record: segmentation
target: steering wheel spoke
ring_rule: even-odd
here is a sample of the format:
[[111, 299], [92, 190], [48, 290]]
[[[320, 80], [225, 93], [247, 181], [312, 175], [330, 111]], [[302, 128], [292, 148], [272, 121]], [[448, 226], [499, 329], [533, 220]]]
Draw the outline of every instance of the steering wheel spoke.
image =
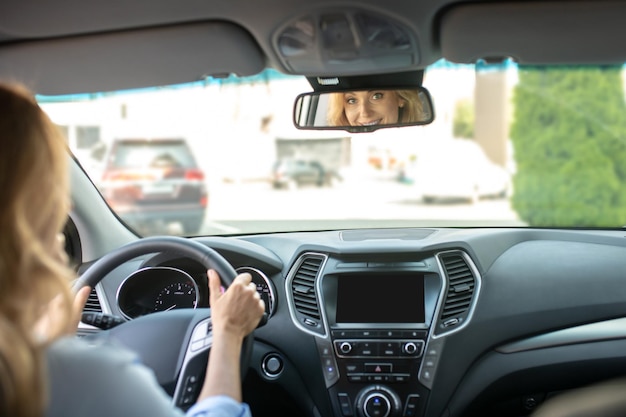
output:
[[204, 379], [208, 356], [213, 340], [211, 319], [207, 318], [197, 323], [192, 331], [190, 340], [185, 354], [183, 358], [181, 368], [174, 393], [173, 398], [175, 405], [185, 410], [194, 404], [200, 392]]

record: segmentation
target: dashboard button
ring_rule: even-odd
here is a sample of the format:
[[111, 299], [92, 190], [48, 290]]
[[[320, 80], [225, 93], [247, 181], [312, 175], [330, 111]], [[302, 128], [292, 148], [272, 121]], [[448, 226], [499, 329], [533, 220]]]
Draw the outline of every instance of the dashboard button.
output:
[[399, 342], [384, 342], [379, 344], [379, 354], [382, 356], [399, 356], [400, 354], [400, 346], [401, 346]]
[[348, 417], [353, 415], [352, 406], [350, 399], [347, 393], [338, 393], [338, 397], [339, 403], [341, 409], [342, 415]]
[[351, 352], [353, 348], [351, 343], [349, 342], [341, 342], [339, 346], [339, 351], [343, 354], [345, 355], [350, 353]]
[[392, 364], [386, 363], [366, 363], [365, 366], [365, 372], [368, 373], [391, 373], [392, 371]]
[[410, 394], [407, 398], [407, 399], [403, 414], [403, 417], [413, 417], [417, 416], [418, 407], [420, 396], [416, 394]]
[[391, 410], [391, 405], [387, 397], [383, 395], [378, 393], [374, 393], [367, 398], [364, 403], [364, 409], [366, 417], [387, 417]]
[[378, 353], [377, 344], [373, 342], [359, 342], [357, 345], [356, 350], [355, 352], [357, 356], [376, 356]]
[[262, 364], [262, 368], [264, 373], [267, 377], [274, 378], [278, 376], [282, 372], [284, 365], [282, 357], [275, 353], [270, 353], [263, 358]]
[[282, 368], [282, 363], [279, 358], [275, 357], [270, 357], [266, 362], [266, 370], [272, 374], [277, 374]]

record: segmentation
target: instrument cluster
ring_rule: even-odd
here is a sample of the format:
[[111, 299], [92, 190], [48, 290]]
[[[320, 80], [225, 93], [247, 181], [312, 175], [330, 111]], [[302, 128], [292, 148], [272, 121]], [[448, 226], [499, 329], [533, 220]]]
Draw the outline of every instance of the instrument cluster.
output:
[[[209, 293], [206, 272], [188, 272], [179, 268], [164, 266], [154, 266], [140, 269], [134, 272], [125, 279], [118, 289], [117, 301], [120, 312], [127, 319], [132, 319], [156, 312], [184, 308], [196, 308], [209, 307]], [[240, 267], [236, 269], [237, 273], [250, 273], [259, 293], [265, 304], [267, 317], [271, 316], [274, 310], [275, 302], [275, 293], [273, 285], [266, 275], [260, 270], [252, 267]]]

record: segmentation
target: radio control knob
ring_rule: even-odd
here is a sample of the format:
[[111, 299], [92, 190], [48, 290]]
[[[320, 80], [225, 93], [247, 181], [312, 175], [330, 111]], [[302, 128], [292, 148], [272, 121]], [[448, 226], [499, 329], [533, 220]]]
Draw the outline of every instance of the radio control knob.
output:
[[400, 415], [401, 405], [400, 399], [396, 393], [390, 389], [384, 386], [369, 386], [360, 391], [356, 400], [356, 406], [358, 417], [396, 417]]
[[406, 342], [403, 349], [406, 354], [412, 355], [416, 353], [417, 351], [417, 345], [413, 342]]
[[345, 354], [349, 354], [352, 350], [352, 344], [348, 342], [344, 342], [340, 344], [339, 348], [341, 353]]
[[363, 407], [364, 413], [366, 417], [387, 417], [391, 410], [391, 405], [388, 398], [384, 395], [380, 393], [372, 393], [365, 399]]

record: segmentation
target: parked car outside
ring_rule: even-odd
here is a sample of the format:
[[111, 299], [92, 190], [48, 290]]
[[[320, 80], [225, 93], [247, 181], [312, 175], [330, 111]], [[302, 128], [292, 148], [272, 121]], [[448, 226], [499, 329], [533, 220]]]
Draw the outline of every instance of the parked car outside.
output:
[[477, 142], [469, 139], [438, 139], [434, 141], [428, 142], [426, 146], [421, 146], [415, 157], [403, 168], [402, 177], [403, 182], [413, 183], [424, 203], [439, 202], [468, 202], [475, 203], [484, 198], [504, 198], [510, 195], [511, 181], [511, 176], [505, 168], [491, 161]]
[[199, 232], [205, 218], [208, 201], [208, 196], [204, 172], [199, 167], [185, 138], [120, 138], [114, 140], [105, 159], [105, 163], [99, 188], [107, 202], [128, 225], [142, 232], [167, 230], [177, 224], [180, 228], [179, 234], [194, 234]]
[[305, 186], [320, 186], [331, 185], [339, 178], [337, 173], [327, 169], [319, 162], [314, 160], [292, 159], [283, 159], [275, 162], [272, 171], [272, 183], [274, 188], [282, 188], [293, 189]]

